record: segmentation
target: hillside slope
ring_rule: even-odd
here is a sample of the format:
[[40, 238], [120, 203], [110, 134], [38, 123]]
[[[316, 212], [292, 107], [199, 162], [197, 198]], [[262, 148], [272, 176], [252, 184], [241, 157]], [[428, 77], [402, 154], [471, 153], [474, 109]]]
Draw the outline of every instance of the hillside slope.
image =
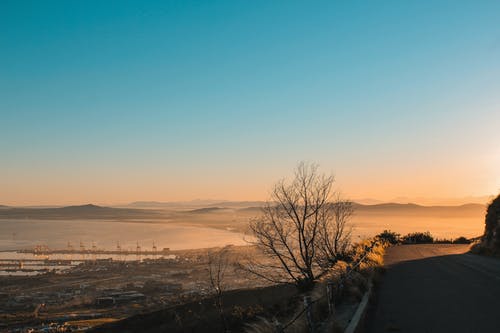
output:
[[98, 206], [90, 204], [85, 205], [61, 207], [59, 208], [4, 208], [0, 210], [0, 219], [137, 219], [141, 218], [146, 219], [157, 218], [161, 218], [162, 214], [159, 212], [154, 210], [150, 210], [123, 208], [115, 208]]

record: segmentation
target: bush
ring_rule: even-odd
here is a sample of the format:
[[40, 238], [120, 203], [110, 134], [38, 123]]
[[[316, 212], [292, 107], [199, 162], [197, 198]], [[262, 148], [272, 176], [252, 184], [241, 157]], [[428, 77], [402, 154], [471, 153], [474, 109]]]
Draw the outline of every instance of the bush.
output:
[[407, 244], [422, 244], [433, 243], [434, 239], [432, 235], [428, 231], [426, 232], [420, 232], [410, 233], [406, 235], [402, 238], [403, 242]]
[[488, 256], [493, 255], [493, 251], [490, 248], [486, 247], [484, 243], [477, 243], [473, 245], [472, 246], [470, 250], [471, 253], [479, 255], [483, 255]]
[[500, 195], [498, 195], [488, 206], [485, 219], [485, 228], [484, 239], [486, 243], [485, 245], [491, 248], [495, 251], [500, 250]]
[[399, 243], [400, 239], [400, 234], [393, 232], [390, 230], [384, 230], [384, 231], [376, 236], [376, 238], [377, 238], [383, 242], [386, 243], [394, 245]]
[[[483, 236], [480, 238], [480, 242], [475, 244], [471, 248], [471, 252], [475, 254], [486, 255], [500, 255], [500, 195], [499, 195], [491, 201], [488, 205], [486, 212], [485, 221], [485, 227]], [[477, 239], [470, 239], [471, 242]]]
[[453, 244], [469, 244], [472, 242], [469, 239], [463, 236], [459, 237], [453, 240]]
[[440, 239], [438, 238], [434, 238], [434, 243], [437, 244], [451, 244], [453, 243], [453, 239], [449, 238], [451, 239], [444, 238]]

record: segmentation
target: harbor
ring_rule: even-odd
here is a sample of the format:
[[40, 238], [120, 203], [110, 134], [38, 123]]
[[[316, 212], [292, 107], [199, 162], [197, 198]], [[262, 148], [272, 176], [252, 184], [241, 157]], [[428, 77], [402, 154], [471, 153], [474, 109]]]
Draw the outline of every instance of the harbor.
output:
[[149, 249], [142, 248], [138, 241], [135, 249], [121, 248], [119, 241], [115, 249], [105, 249], [99, 248], [92, 242], [91, 246], [87, 248], [82, 241], [78, 247], [73, 247], [69, 241], [67, 247], [62, 249], [56, 249], [50, 248], [46, 245], [37, 245], [29, 248], [18, 250], [10, 250], [0, 251], [0, 275], [14, 275], [18, 276], [27, 275], [34, 275], [49, 272], [54, 272], [58, 273], [76, 266], [83, 263], [93, 263], [108, 261], [124, 261], [129, 262], [136, 261], [166, 259], [171, 259], [175, 258], [168, 247], [158, 250], [155, 244]]

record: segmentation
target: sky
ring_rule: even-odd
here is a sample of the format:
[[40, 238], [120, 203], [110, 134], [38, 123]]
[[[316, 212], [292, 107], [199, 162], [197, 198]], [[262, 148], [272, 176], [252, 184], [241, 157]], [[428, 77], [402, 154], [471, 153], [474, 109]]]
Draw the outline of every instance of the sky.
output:
[[500, 1], [89, 1], [4, 1], [0, 5], [0, 204], [23, 205], [99, 203], [106, 204], [143, 200], [178, 201], [195, 199], [266, 200], [274, 182], [290, 175], [299, 161], [317, 162], [323, 172], [335, 174], [337, 189], [350, 198], [389, 200], [396, 198], [461, 198], [494, 194], [500, 191]]

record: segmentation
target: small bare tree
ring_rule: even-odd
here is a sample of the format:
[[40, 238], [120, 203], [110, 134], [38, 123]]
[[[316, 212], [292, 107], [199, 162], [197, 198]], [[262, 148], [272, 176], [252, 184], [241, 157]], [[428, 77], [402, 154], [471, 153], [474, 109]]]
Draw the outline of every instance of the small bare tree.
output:
[[260, 263], [250, 262], [247, 269], [257, 275], [273, 282], [294, 282], [299, 288], [307, 289], [313, 286], [314, 282], [328, 271], [328, 263], [332, 263], [340, 251], [344, 251], [348, 247], [350, 236], [346, 226], [352, 211], [352, 206], [342, 201], [332, 202], [334, 177], [330, 175], [318, 174], [318, 165], [301, 162], [297, 167], [294, 179], [290, 182], [283, 180], [277, 183], [274, 187], [271, 194], [271, 200], [264, 206], [262, 216], [250, 222], [250, 229], [255, 239], [254, 244], [270, 258], [273, 262]]
[[319, 232], [319, 236], [318, 249], [319, 253], [318, 260], [318, 264], [322, 267], [328, 268], [333, 266], [337, 261], [342, 260], [346, 261], [349, 260], [351, 255], [350, 251], [351, 244], [352, 228], [349, 224], [351, 218], [354, 213], [353, 202], [343, 199], [337, 194], [335, 199], [330, 205], [329, 213], [331, 216], [322, 220]]
[[227, 326], [223, 308], [223, 293], [226, 288], [225, 274], [229, 265], [228, 252], [228, 247], [221, 248], [223, 249], [208, 252], [208, 265], [209, 279], [210, 287], [215, 297], [215, 305], [219, 313], [220, 318], [222, 326], [223, 332], [227, 332]]

